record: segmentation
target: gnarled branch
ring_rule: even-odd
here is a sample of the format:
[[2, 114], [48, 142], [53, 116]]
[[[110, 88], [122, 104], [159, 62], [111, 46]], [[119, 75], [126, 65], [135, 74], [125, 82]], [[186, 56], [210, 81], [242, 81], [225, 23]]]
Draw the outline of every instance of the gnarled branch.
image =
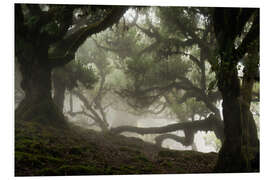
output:
[[122, 126], [114, 128], [111, 129], [111, 132], [115, 134], [119, 134], [125, 132], [132, 132], [137, 133], [142, 135], [147, 134], [160, 134], [177, 131], [180, 130], [186, 130], [188, 129], [193, 131], [194, 132], [201, 130], [199, 131], [209, 131], [214, 130], [218, 138], [223, 138], [222, 131], [223, 133], [223, 123], [220, 121], [216, 119], [215, 115], [211, 114], [207, 119], [201, 120], [190, 122], [192, 121], [187, 122], [171, 124], [166, 126], [160, 127], [153, 127], [147, 128], [128, 126]]
[[114, 7], [111, 11], [111, 12], [107, 14], [107, 16], [101, 20], [93, 24], [91, 24], [85, 27], [81, 28], [77, 31], [63, 39], [62, 41], [57, 44], [54, 51], [49, 58], [51, 66], [53, 67], [60, 66], [64, 65], [71, 61], [74, 57], [74, 55], [77, 50], [84, 42], [87, 38], [94, 34], [102, 31], [111, 26], [119, 20], [127, 9], [127, 7]]

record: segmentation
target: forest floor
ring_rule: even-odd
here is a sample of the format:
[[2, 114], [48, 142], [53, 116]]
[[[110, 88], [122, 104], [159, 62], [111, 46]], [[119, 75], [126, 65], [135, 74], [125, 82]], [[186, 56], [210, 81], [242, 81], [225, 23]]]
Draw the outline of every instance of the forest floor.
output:
[[15, 124], [15, 176], [41, 176], [45, 175], [49, 176], [78, 175], [115, 175], [138, 174], [171, 174], [194, 173], [211, 173], [217, 160], [217, 153], [203, 153], [192, 151], [179, 151], [162, 148], [150, 143], [145, 142], [137, 138], [127, 137], [120, 135], [113, 135], [109, 133], [101, 133], [90, 130], [86, 130], [72, 125], [68, 129], [64, 128], [60, 129], [55, 127], [42, 125], [38, 123], [18, 121]]

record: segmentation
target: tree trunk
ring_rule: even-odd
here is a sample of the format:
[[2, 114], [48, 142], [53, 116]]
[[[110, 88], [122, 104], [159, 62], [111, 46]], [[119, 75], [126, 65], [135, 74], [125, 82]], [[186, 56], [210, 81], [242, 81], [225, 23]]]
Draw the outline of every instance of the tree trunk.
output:
[[[236, 68], [231, 69], [226, 71], [222, 71], [223, 77], [220, 78], [219, 87], [221, 91], [223, 98], [223, 103], [224, 131], [224, 135], [225, 139], [219, 154], [219, 158], [215, 170], [218, 172], [242, 172], [257, 171], [258, 168], [251, 167], [255, 158], [258, 148], [257, 132], [255, 123], [252, 115], [249, 109], [251, 105], [245, 99], [252, 93], [245, 93], [241, 92], [241, 97], [240, 94], [240, 83], [237, 74]], [[248, 92], [252, 90], [252, 84], [247, 85], [243, 84], [243, 89]]]
[[[221, 92], [223, 99], [224, 134], [225, 138], [220, 151], [218, 160], [215, 171], [220, 172], [243, 172], [258, 171], [260, 166], [254, 167], [252, 162], [256, 160], [258, 165], [258, 140], [254, 120], [250, 111], [250, 101], [249, 101], [253, 83], [250, 82], [246, 84], [245, 79], [241, 89], [248, 92], [241, 92], [237, 69], [236, 66], [240, 59], [244, 58], [245, 54], [257, 56], [256, 59], [252, 59], [248, 63], [254, 63], [255, 69], [259, 62], [258, 51], [259, 53], [259, 11], [255, 9], [235, 8], [215, 8], [213, 12], [213, 22], [216, 39], [218, 43], [218, 51], [220, 59], [217, 70], [218, 87]], [[254, 15], [252, 26], [238, 47], [235, 46], [236, 38], [243, 33], [244, 27], [252, 15]], [[249, 76], [248, 80], [254, 77], [247, 71], [244, 74]], [[231, 27], [230, 24], [236, 24], [236, 26]], [[216, 63], [211, 65], [216, 66]]]
[[222, 147], [219, 153], [219, 158], [216, 167], [216, 171], [219, 172], [241, 172], [242, 168], [246, 167], [244, 160], [241, 149], [242, 141], [241, 114], [240, 105], [237, 98], [225, 98], [227, 97], [223, 98], [223, 106], [224, 128], [224, 133], [225, 139], [223, 143]]
[[250, 110], [250, 107], [252, 99], [252, 94], [254, 82], [257, 75], [259, 62], [258, 51], [255, 47], [254, 50], [250, 52], [249, 53], [249, 57], [246, 59], [243, 80], [241, 92], [242, 96], [242, 103], [243, 121], [244, 119], [243, 124], [247, 131], [245, 131], [243, 142], [246, 146], [249, 146], [258, 148], [259, 146], [259, 142], [257, 128], [252, 114]]
[[15, 120], [34, 121], [52, 125], [57, 125], [61, 126], [65, 125], [64, 117], [57, 107], [53, 102], [51, 95], [51, 68], [47, 60], [48, 49], [46, 46], [36, 48], [30, 44], [26, 44], [30, 47], [25, 48], [23, 53], [18, 56], [18, 59], [20, 64], [20, 68], [22, 75], [22, 79], [21, 86], [25, 93], [25, 97], [19, 105], [15, 112]]
[[66, 87], [64, 83], [61, 83], [61, 81], [57, 81], [54, 77], [53, 79], [54, 93], [54, 95], [53, 100], [55, 104], [59, 109], [62, 113], [63, 111], [64, 105], [65, 95]]
[[242, 87], [241, 91], [242, 97], [241, 108], [243, 116], [243, 124], [244, 128], [243, 135], [243, 144], [245, 151], [245, 153], [249, 155], [250, 162], [249, 163], [249, 168], [255, 170], [255, 171], [259, 171], [259, 142], [257, 128], [251, 110], [250, 112], [250, 107], [252, 99], [252, 93], [254, 81], [258, 69], [256, 61], [257, 58], [255, 52], [255, 56], [251, 53], [250, 57], [245, 61], [248, 61], [245, 69], [245, 73], [243, 79]]

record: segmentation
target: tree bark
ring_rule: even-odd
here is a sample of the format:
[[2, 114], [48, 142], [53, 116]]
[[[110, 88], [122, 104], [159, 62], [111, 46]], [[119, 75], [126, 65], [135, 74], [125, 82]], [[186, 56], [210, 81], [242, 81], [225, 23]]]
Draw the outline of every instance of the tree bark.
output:
[[51, 69], [50, 65], [46, 63], [48, 56], [48, 47], [45, 45], [36, 46], [28, 42], [24, 42], [26, 47], [23, 53], [17, 55], [20, 64], [20, 68], [22, 75], [22, 79], [21, 86], [25, 93], [25, 97], [19, 105], [15, 112], [15, 120], [36, 121], [48, 124], [60, 126], [65, 126], [65, 120], [63, 114], [59, 111], [58, 107], [54, 105], [51, 95]]
[[[235, 70], [233, 74], [230, 79], [222, 89], [223, 103], [224, 130], [225, 140], [219, 154], [219, 158], [216, 167], [216, 172], [241, 172], [256, 171], [259, 169], [258, 165], [253, 166], [252, 164], [258, 164], [258, 162], [253, 163], [258, 153], [258, 148], [259, 144], [256, 126], [253, 117], [252, 113], [250, 111], [250, 103], [245, 99], [249, 98], [251, 99], [252, 82], [243, 82], [243, 87], [244, 91], [251, 93], [244, 93], [242, 92], [240, 97], [240, 84]], [[231, 77], [226, 75], [223, 77]], [[224, 83], [227, 80], [223, 80]]]
[[[225, 139], [220, 150], [219, 157], [215, 170], [217, 172], [241, 172], [258, 171], [260, 167], [253, 166], [253, 161], [257, 161], [258, 147], [257, 134], [254, 127], [254, 120], [249, 109], [250, 105], [249, 100], [253, 83], [252, 82], [246, 83], [245, 79], [241, 88], [247, 92], [241, 91], [239, 80], [236, 67], [239, 60], [243, 58], [246, 53], [258, 55], [259, 47], [259, 10], [254, 8], [216, 8], [213, 12], [213, 22], [215, 34], [219, 46], [218, 49], [221, 61], [219, 65], [217, 73], [218, 87], [221, 92], [223, 99], [224, 135]], [[244, 27], [249, 20], [252, 15], [253, 17], [252, 27], [237, 48], [235, 46], [236, 37], [243, 33]], [[232, 24], [236, 24], [236, 26], [229, 26]], [[250, 53], [251, 49], [256, 51]], [[247, 75], [251, 73], [244, 73]]]
[[57, 79], [55, 78], [53, 78], [54, 91], [54, 95], [53, 100], [54, 102], [61, 112], [63, 112], [64, 105], [65, 95], [66, 88], [65, 83], [61, 83], [61, 81], [57, 81]]
[[223, 101], [222, 105], [223, 107], [224, 129], [224, 133], [225, 139], [219, 154], [219, 158], [216, 167], [216, 171], [219, 172], [238, 172], [244, 170], [242, 166], [246, 166], [244, 160], [241, 147], [242, 141], [242, 121], [240, 105], [239, 101], [237, 96], [228, 96], [226, 95], [232, 92], [223, 91], [222, 96], [223, 94]]

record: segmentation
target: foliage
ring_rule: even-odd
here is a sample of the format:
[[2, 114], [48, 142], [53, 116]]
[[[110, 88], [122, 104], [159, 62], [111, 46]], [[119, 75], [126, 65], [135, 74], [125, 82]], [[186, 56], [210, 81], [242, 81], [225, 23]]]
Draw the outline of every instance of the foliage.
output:
[[94, 85], [98, 80], [98, 78], [93, 69], [92, 66], [88, 66], [88, 67], [83, 64], [78, 60], [74, 61], [73, 61], [63, 67], [59, 68], [56, 68], [54, 71], [54, 75], [53, 77], [57, 83], [64, 84], [67, 88], [68, 90], [72, 90], [73, 88], [78, 87], [78, 82], [79, 82], [85, 86], [85, 87], [90, 89], [94, 87]]
[[[206, 95], [216, 91], [214, 76], [211, 72], [209, 63], [201, 55], [202, 49], [197, 45], [202, 46], [198, 38], [202, 38], [201, 34], [192, 38], [190, 34], [195, 29], [203, 33], [208, 23], [207, 9], [193, 8], [152, 8], [143, 11], [135, 12], [138, 20], [134, 19], [131, 25], [125, 24], [126, 20], [120, 21], [118, 27], [104, 33], [98, 37], [100, 46], [105, 50], [109, 50], [108, 56], [113, 58], [116, 65], [124, 74], [126, 80], [118, 89], [123, 98], [127, 99], [128, 103], [137, 110], [142, 109], [149, 108], [156, 103], [162, 102], [165, 96], [170, 96], [174, 104], [167, 107], [174, 107], [171, 111], [175, 111], [178, 105], [180, 110], [185, 100], [181, 103], [176, 104], [182, 97], [188, 99], [194, 97], [197, 99], [193, 103], [201, 100], [196, 96], [201, 96], [199, 90]], [[186, 29], [179, 24], [184, 19], [192, 29]], [[178, 118], [185, 119], [184, 114], [179, 111]], [[178, 18], [170, 19], [172, 14], [179, 14]], [[186, 91], [195, 90], [188, 95], [184, 96]], [[206, 109], [204, 111], [198, 110], [205, 116]], [[203, 88], [209, 84], [208, 90]], [[214, 97], [211, 103], [217, 101]], [[194, 115], [188, 115], [187, 119]], [[190, 19], [195, 20], [190, 23]], [[208, 45], [206, 41], [204, 46]]]

